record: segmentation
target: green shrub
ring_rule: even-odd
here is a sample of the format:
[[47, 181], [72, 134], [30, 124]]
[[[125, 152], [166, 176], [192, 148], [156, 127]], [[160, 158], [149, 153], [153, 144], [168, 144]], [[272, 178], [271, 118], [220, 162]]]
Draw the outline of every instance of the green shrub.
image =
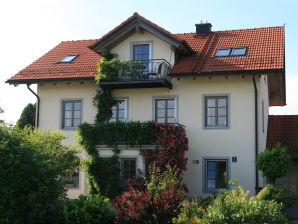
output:
[[81, 196], [77, 199], [71, 200], [67, 202], [63, 210], [64, 223], [67, 224], [109, 224], [113, 223], [115, 216], [115, 212], [109, 204], [109, 199], [99, 195], [94, 195], [92, 196]]
[[267, 149], [264, 152], [260, 153], [257, 159], [257, 168], [263, 172], [264, 176], [266, 176], [268, 179], [269, 184], [274, 184], [276, 179], [285, 175], [288, 171], [291, 166], [291, 158], [289, 154], [287, 152], [287, 148], [281, 145], [281, 143], [277, 143], [271, 150]]
[[282, 203], [285, 207], [289, 207], [293, 205], [297, 202], [297, 199], [294, 193], [293, 193], [288, 189], [286, 189], [280, 188], [274, 185], [269, 184], [264, 188], [262, 189], [256, 197], [260, 199], [267, 200], [273, 200], [279, 203]]
[[27, 126], [35, 127], [35, 123], [36, 109], [36, 104], [31, 104], [30, 102], [23, 110], [19, 119], [17, 122], [17, 125], [21, 128], [23, 129], [26, 125]]
[[67, 173], [72, 167], [77, 166], [77, 151], [62, 146], [61, 141], [64, 137], [60, 134], [52, 131], [47, 131], [31, 130], [29, 127], [22, 130], [16, 127], [9, 127], [0, 123], [0, 217], [0, 224], [19, 224], [24, 223], [28, 224], [51, 223], [60, 223], [56, 220], [61, 200], [65, 198], [65, 190], [58, 177]]
[[242, 187], [237, 187], [234, 189], [229, 191], [227, 190], [221, 191], [214, 201], [211, 205], [207, 207], [206, 212], [203, 217], [202, 223], [207, 224], [242, 224], [261, 224], [265, 223], [276, 224], [283, 224], [288, 223], [286, 216], [281, 212], [283, 206], [274, 201], [263, 200], [256, 197], [249, 197], [249, 192], [244, 190]]

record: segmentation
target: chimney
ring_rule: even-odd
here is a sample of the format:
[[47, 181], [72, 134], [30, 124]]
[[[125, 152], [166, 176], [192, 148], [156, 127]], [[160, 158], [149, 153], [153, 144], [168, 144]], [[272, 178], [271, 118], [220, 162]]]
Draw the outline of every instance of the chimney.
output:
[[199, 34], [207, 34], [211, 32], [211, 27], [212, 27], [211, 23], [202, 23], [198, 24], [195, 24], [196, 28], [196, 33]]

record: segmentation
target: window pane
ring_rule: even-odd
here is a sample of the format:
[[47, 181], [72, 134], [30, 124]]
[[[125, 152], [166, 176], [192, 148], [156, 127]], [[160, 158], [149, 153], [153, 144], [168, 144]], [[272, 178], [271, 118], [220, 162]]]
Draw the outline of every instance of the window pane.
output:
[[81, 110], [81, 103], [77, 102], [79, 103], [74, 103], [74, 110]]
[[157, 113], [157, 117], [165, 117], [165, 109], [158, 109]]
[[119, 117], [117, 118], [121, 119], [119, 118], [124, 118], [125, 116], [125, 110], [119, 110]]
[[167, 122], [170, 123], [176, 123], [176, 118], [168, 118]]
[[125, 102], [126, 101], [122, 100], [118, 102], [119, 109], [125, 109]]
[[215, 188], [216, 186], [215, 182], [216, 184], [216, 181], [214, 180], [208, 180], [207, 183], [207, 187], [210, 188]]
[[207, 165], [208, 170], [216, 170], [216, 162], [214, 161], [209, 161], [208, 160]]
[[229, 56], [230, 52], [231, 49], [218, 49], [217, 54], [216, 52], [216, 56]]
[[74, 118], [81, 118], [81, 111], [74, 111]]
[[217, 164], [216, 181], [216, 187], [219, 188], [226, 188], [227, 184], [226, 185], [227, 175], [227, 165], [226, 161], [218, 161]]
[[175, 110], [173, 109], [168, 109], [167, 112], [167, 116], [170, 117], [175, 117]]
[[72, 110], [72, 103], [68, 102], [70, 103], [65, 103], [65, 110]]
[[157, 100], [157, 107], [160, 108], [165, 108], [165, 100]]
[[225, 116], [226, 114], [226, 108], [218, 108], [218, 116]]
[[211, 179], [216, 179], [216, 171], [208, 171], [208, 180]]
[[215, 105], [215, 99], [207, 99], [207, 107], [215, 107], [216, 103]]
[[216, 118], [214, 117], [207, 117], [207, 126], [215, 126], [216, 122], [215, 124]]
[[72, 118], [72, 111], [65, 111], [64, 114], [64, 118]]
[[130, 179], [135, 177], [136, 173], [136, 160], [134, 159], [123, 159], [123, 177], [126, 179]]
[[134, 45], [134, 53], [137, 54], [142, 54], [142, 49], [141, 45]]
[[246, 51], [246, 48], [244, 47], [242, 48], [235, 48], [232, 50], [232, 54], [230, 55], [245, 55]]
[[168, 108], [175, 108], [175, 100], [168, 100]]
[[165, 118], [158, 118], [157, 117], [156, 122], [161, 123], [165, 123]]
[[208, 108], [207, 111], [207, 116], [215, 116], [216, 114], [216, 108]]
[[80, 125], [81, 121], [80, 119], [74, 119], [74, 127], [76, 127]]
[[112, 119], [116, 119], [116, 109], [113, 109], [112, 112]]
[[218, 107], [226, 107], [227, 105], [226, 106], [227, 100], [228, 99], [218, 99]]
[[218, 117], [218, 125], [222, 126], [226, 126], [227, 125], [226, 118], [227, 117]]
[[71, 127], [71, 119], [64, 119], [64, 126], [67, 127]]
[[143, 45], [142, 49], [142, 53], [145, 54], [149, 55], [149, 45]]

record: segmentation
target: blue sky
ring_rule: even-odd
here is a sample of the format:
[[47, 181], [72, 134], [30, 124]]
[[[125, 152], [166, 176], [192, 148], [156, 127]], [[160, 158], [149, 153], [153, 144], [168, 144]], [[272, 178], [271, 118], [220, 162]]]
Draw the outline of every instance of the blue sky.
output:
[[41, 56], [60, 42], [64, 40], [89, 39], [99, 38], [131, 15], [136, 12], [163, 27], [173, 33], [194, 32], [195, 28], [194, 24], [207, 21], [212, 23], [214, 30], [224, 30], [286, 25], [286, 60], [287, 92], [288, 106], [271, 108], [269, 113], [276, 114], [298, 114], [298, 87], [298, 0], [252, 0], [248, 1], [234, 0], [215, 0], [211, 1], [193, 0], [176, 1], [160, 0], [143, 1], [139, 0], [115, 0], [111, 1], [91, 0], [9, 0], [0, 2], [0, 28], [1, 32], [0, 39], [0, 106], [5, 108], [4, 119], [9, 122], [16, 122], [24, 106], [29, 102], [35, 102], [33, 95], [22, 85], [15, 87], [4, 84], [5, 80]]

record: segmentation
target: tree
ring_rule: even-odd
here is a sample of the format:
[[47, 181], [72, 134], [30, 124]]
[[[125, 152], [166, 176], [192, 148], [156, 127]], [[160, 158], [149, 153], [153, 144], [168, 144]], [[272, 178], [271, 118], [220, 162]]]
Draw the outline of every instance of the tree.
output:
[[77, 150], [63, 146], [61, 142], [63, 138], [62, 134], [52, 131], [33, 130], [30, 128], [21, 129], [18, 127], [10, 127], [4, 124], [0, 124], [0, 218], [0, 223], [7, 224], [19, 224], [26, 223], [30, 224], [49, 223], [55, 223], [59, 213], [62, 209], [58, 206], [65, 197], [65, 190], [62, 182], [59, 177], [65, 175], [74, 167], [78, 167]]
[[288, 171], [291, 166], [291, 158], [289, 154], [287, 153], [287, 149], [284, 145], [283, 147], [279, 141], [271, 150], [267, 149], [266, 148], [264, 152], [260, 153], [257, 159], [257, 168], [263, 172], [263, 173], [268, 179], [269, 184], [274, 184], [277, 178], [284, 176]]
[[33, 104], [29, 103], [23, 110], [19, 119], [17, 122], [17, 125], [21, 128], [23, 129], [26, 125], [33, 127], [35, 126], [35, 120], [36, 108], [36, 104]]

